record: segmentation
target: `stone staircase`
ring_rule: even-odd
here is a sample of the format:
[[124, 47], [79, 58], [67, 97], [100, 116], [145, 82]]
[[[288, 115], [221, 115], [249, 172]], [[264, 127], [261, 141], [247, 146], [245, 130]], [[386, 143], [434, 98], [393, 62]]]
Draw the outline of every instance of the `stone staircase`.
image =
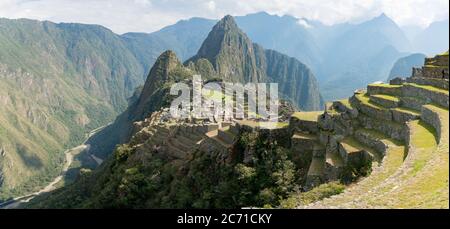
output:
[[[449, 208], [448, 193], [449, 160], [448, 145], [449, 103], [448, 80], [432, 79], [420, 79], [410, 78], [400, 84], [379, 84], [369, 85], [366, 91], [359, 91], [348, 101], [344, 100], [335, 102], [327, 107], [322, 125], [319, 121], [319, 135], [326, 135], [327, 161], [333, 160], [327, 154], [337, 148], [339, 158], [344, 165], [352, 158], [365, 158], [375, 161], [370, 175], [349, 186], [343, 193], [300, 208], [434, 208]], [[335, 125], [331, 125], [328, 116], [335, 122], [353, 116], [357, 115], [357, 121], [350, 124], [354, 128], [346, 128], [350, 130], [336, 136]], [[313, 158], [310, 170], [312, 174], [316, 174], [323, 170], [323, 158]]]

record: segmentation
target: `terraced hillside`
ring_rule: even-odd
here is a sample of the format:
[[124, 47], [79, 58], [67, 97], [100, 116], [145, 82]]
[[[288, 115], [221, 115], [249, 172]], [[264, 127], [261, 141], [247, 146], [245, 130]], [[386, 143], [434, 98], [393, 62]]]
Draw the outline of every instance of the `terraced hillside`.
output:
[[[298, 208], [449, 208], [449, 145], [449, 110], [449, 83], [447, 79], [412, 77], [403, 82], [394, 81], [389, 84], [377, 84], [369, 85], [366, 91], [357, 91], [349, 100], [337, 101], [327, 105], [325, 113], [318, 117], [316, 134], [311, 136], [326, 146], [326, 157], [320, 157], [312, 161], [310, 172], [322, 182], [311, 184], [317, 187], [313, 190], [322, 188], [319, 184], [331, 181], [335, 178], [328, 168], [345, 169], [345, 165], [357, 162], [366, 162], [372, 165], [371, 173], [366, 177], [358, 179], [355, 183], [349, 184], [343, 193], [313, 203], [299, 204]], [[340, 161], [338, 165], [331, 161]]]

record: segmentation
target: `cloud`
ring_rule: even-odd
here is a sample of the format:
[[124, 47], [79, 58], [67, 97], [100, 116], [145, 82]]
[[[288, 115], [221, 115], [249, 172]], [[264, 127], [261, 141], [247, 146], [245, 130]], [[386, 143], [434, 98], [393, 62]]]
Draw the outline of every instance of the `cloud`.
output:
[[360, 22], [376, 16], [384, 12], [400, 25], [418, 25], [423, 27], [437, 20], [447, 19], [449, 14], [449, 0], [401, 0], [396, 1], [386, 0], [257, 0], [128, 0], [0, 0], [0, 17], [15, 18], [29, 18], [41, 20], [49, 20], [57, 22], [77, 22], [103, 25], [118, 33], [122, 33], [131, 31], [150, 32], [174, 23], [181, 19], [187, 19], [193, 17], [220, 18], [227, 14], [236, 15], [243, 15], [263, 11], [279, 15], [289, 14], [298, 18], [305, 18], [311, 20], [318, 20], [326, 24], [332, 24], [344, 22]]
[[307, 29], [312, 28], [312, 24], [311, 26], [305, 19], [299, 19], [297, 22], [297, 23]]

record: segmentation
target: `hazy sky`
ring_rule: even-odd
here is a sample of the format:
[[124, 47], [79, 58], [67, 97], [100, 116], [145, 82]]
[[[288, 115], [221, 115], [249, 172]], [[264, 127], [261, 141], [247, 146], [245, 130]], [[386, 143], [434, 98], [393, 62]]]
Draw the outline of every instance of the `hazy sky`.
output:
[[449, 19], [449, 0], [443, 0], [0, 0], [0, 17], [13, 18], [28, 18], [58, 22], [77, 22], [103, 25], [118, 33], [123, 33], [131, 31], [142, 32], [151, 32], [176, 22], [181, 19], [187, 19], [193, 17], [203, 17], [217, 19], [227, 14], [240, 15], [262, 11], [280, 15], [289, 14], [299, 18], [317, 19], [327, 24], [331, 24], [348, 21], [353, 22], [359, 22], [376, 16], [384, 12], [401, 26], [408, 25], [418, 25], [423, 27], [434, 21]]

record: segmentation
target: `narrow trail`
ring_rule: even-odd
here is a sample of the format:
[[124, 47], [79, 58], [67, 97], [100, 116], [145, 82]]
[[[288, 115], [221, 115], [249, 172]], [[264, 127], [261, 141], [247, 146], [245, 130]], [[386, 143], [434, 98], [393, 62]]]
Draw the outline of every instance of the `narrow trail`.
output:
[[[11, 200], [1, 203], [0, 204], [0, 209], [10, 209], [19, 208], [20, 204], [28, 202], [37, 196], [46, 193], [50, 192], [56, 189], [57, 187], [56, 185], [63, 179], [73, 162], [75, 156], [82, 152], [89, 147], [86, 143], [92, 136], [104, 128], [111, 124], [110, 122], [106, 125], [93, 130], [87, 134], [85, 141], [82, 144], [71, 149], [69, 149], [64, 152], [65, 158], [65, 163], [62, 170], [60, 175], [58, 176], [46, 186], [40, 190], [30, 194], [14, 198]], [[90, 155], [97, 163], [99, 165], [104, 161], [94, 155]]]

